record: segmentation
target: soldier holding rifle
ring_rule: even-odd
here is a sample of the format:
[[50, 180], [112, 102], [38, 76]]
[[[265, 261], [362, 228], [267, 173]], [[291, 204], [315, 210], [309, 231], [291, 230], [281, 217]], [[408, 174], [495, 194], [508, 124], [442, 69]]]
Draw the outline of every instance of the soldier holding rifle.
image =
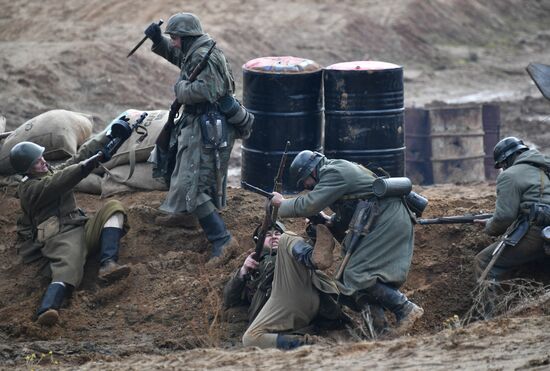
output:
[[[299, 153], [290, 166], [290, 175], [299, 188], [307, 188], [309, 192], [296, 198], [286, 199], [279, 193], [274, 193], [272, 204], [279, 207], [279, 217], [306, 217], [317, 214], [329, 206], [335, 213], [326, 223], [337, 238], [341, 239], [344, 251], [353, 250], [346, 267], [340, 267], [339, 287], [347, 304], [363, 313], [369, 328], [374, 327], [375, 334], [381, 334], [388, 331], [383, 309], [391, 311], [397, 318], [396, 334], [401, 334], [410, 329], [416, 320], [423, 316], [423, 309], [410, 301], [399, 291], [399, 287], [405, 282], [411, 263], [413, 251], [413, 226], [410, 214], [401, 197], [389, 197], [374, 200], [373, 185], [376, 175], [362, 166], [345, 160], [331, 160], [319, 153], [306, 150]], [[351, 224], [356, 221], [364, 224], [356, 226], [360, 234], [351, 233]], [[366, 208], [357, 207], [358, 203]]]
[[550, 159], [535, 149], [529, 149], [522, 140], [515, 137], [507, 137], [498, 142], [494, 149], [495, 168], [504, 169], [497, 178], [496, 191], [497, 195], [495, 212], [491, 218], [474, 221], [484, 225], [486, 233], [493, 236], [503, 235], [500, 240], [481, 251], [475, 258], [475, 273], [478, 281], [499, 281], [515, 268], [528, 262], [539, 260], [545, 257], [544, 241], [542, 233], [544, 228], [550, 225]]
[[[230, 154], [236, 137], [243, 134], [239, 132], [238, 126], [227, 124], [223, 113], [226, 102], [235, 103], [233, 96], [235, 86], [231, 68], [224, 55], [209, 35], [204, 33], [198, 17], [190, 13], [176, 13], [168, 20], [165, 32], [171, 39], [163, 37], [159, 23], [152, 23], [143, 33], [153, 41], [152, 51], [181, 69], [179, 78], [174, 87], [175, 100], [172, 105], [170, 115], [175, 121], [167, 123], [157, 143], [154, 153], [155, 167], [154, 176], [163, 176], [169, 183], [170, 187], [166, 198], [160, 208], [167, 215], [157, 217], [156, 222], [161, 225], [193, 228], [197, 226], [197, 219], [212, 246], [211, 257], [220, 256], [226, 247], [238, 244], [228, 231], [224, 222], [218, 212], [225, 204], [226, 179]], [[178, 112], [183, 105], [183, 113]]]

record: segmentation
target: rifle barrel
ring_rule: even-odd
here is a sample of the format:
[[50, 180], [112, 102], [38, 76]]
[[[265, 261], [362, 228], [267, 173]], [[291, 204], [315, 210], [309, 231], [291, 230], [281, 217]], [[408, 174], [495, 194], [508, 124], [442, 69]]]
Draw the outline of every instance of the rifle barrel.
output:
[[479, 214], [475, 215], [467, 216], [469, 215], [459, 216], [455, 216], [441, 217], [430, 219], [417, 219], [417, 223], [421, 225], [436, 224], [461, 224], [472, 223], [476, 220], [480, 220], [492, 218], [493, 214]]
[[241, 181], [241, 187], [244, 189], [258, 194], [269, 199], [273, 198], [273, 193], [268, 192], [252, 185], [244, 181]]

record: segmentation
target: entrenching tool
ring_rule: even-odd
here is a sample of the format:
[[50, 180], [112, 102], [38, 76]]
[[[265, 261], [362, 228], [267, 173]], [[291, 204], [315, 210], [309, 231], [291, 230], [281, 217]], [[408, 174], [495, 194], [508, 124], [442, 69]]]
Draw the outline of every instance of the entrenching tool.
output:
[[530, 63], [526, 69], [528, 73], [538, 88], [546, 99], [550, 99], [550, 66], [542, 64], [536, 63]]

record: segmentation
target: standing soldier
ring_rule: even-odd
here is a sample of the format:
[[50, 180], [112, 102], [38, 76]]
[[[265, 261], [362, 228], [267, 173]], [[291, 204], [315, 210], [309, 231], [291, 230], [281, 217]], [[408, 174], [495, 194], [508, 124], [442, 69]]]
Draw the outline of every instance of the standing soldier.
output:
[[[360, 237], [356, 248], [343, 272], [340, 283], [340, 290], [345, 297], [351, 299], [350, 305], [361, 311], [365, 319], [368, 312], [372, 314], [374, 331], [380, 335], [388, 330], [384, 314], [384, 308], [394, 313], [397, 320], [396, 334], [401, 334], [410, 329], [423, 314], [423, 309], [410, 301], [398, 289], [406, 280], [412, 259], [414, 234], [411, 217], [401, 197], [389, 197], [377, 200], [378, 210], [370, 210], [378, 213], [367, 235]], [[285, 199], [280, 193], [274, 193], [272, 204], [279, 207], [279, 217], [306, 217], [317, 214], [329, 206], [335, 214], [326, 223], [338, 240], [343, 238], [342, 246], [344, 250], [348, 250], [351, 236], [347, 231], [359, 200], [373, 200], [372, 185], [377, 175], [362, 166], [349, 161], [337, 159], [331, 160], [319, 153], [306, 150], [299, 153], [290, 166], [290, 178], [297, 183], [298, 188], [305, 188], [311, 191], [294, 199]]]
[[52, 279], [36, 312], [38, 324], [51, 326], [59, 321], [59, 310], [65, 298], [80, 284], [87, 255], [98, 250], [100, 251], [100, 260], [99, 279], [110, 282], [125, 277], [130, 273], [130, 267], [117, 264], [121, 237], [126, 233], [129, 228], [125, 210], [121, 203], [115, 200], [108, 201], [93, 217], [88, 218], [82, 210], [77, 208], [73, 188], [98, 165], [97, 159], [81, 161], [103, 148], [107, 140], [100, 139], [90, 141], [82, 147], [77, 156], [60, 166], [58, 171], [53, 171], [43, 157], [44, 148], [32, 142], [22, 142], [13, 147], [10, 153], [10, 162], [16, 171], [25, 176], [17, 189], [23, 214], [18, 221], [18, 233], [20, 240], [18, 251], [26, 263], [45, 257], [49, 262], [49, 271]]
[[[234, 95], [234, 81], [230, 66], [221, 50], [215, 46], [206, 64], [195, 80], [189, 82], [189, 78], [197, 65], [204, 59], [214, 42], [210, 36], [204, 33], [199, 19], [192, 13], [177, 13], [168, 20], [165, 32], [171, 39], [163, 37], [159, 25], [153, 22], [143, 33], [153, 41], [152, 51], [164, 58], [181, 69], [180, 76], [174, 87], [175, 96], [178, 102], [183, 104], [183, 114], [172, 129], [168, 151], [156, 146], [157, 168], [169, 182], [170, 186], [167, 196], [160, 209], [168, 214], [155, 219], [158, 224], [169, 226], [195, 227], [197, 218], [208, 239], [212, 245], [211, 257], [220, 256], [226, 247], [237, 244], [236, 240], [232, 237], [217, 210], [225, 205], [225, 189], [229, 157], [237, 134], [233, 125], [227, 125], [224, 120], [222, 127], [214, 127], [215, 134], [210, 135], [205, 122], [208, 113], [218, 110], [220, 99]], [[223, 145], [215, 149], [208, 145], [213, 136], [218, 137]], [[220, 167], [216, 171], [216, 161]], [[220, 176], [223, 181], [217, 183]]]
[[497, 177], [496, 191], [497, 195], [495, 211], [492, 218], [484, 220], [475, 220], [476, 223], [484, 224], [486, 233], [492, 236], [504, 235], [502, 241], [496, 242], [480, 252], [475, 259], [475, 272], [478, 279], [482, 276], [493, 257], [493, 252], [497, 246], [503, 250], [486, 273], [486, 278], [490, 281], [498, 281], [513, 269], [528, 262], [539, 260], [545, 258], [544, 242], [541, 233], [543, 228], [550, 225], [550, 159], [535, 149], [530, 149], [519, 139], [515, 137], [507, 137], [498, 142], [494, 149], [495, 168], [504, 169]]

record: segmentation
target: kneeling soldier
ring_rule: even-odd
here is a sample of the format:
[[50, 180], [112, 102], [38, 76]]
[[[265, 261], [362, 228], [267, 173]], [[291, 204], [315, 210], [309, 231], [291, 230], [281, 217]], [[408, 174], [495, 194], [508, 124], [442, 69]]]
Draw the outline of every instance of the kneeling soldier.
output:
[[119, 241], [129, 228], [125, 210], [120, 201], [112, 200], [108, 202], [93, 217], [88, 218], [82, 210], [77, 208], [73, 188], [93, 170], [98, 164], [97, 156], [85, 161], [81, 161], [103, 149], [108, 137], [90, 141], [83, 146], [76, 157], [67, 161], [54, 171], [43, 157], [44, 148], [32, 142], [22, 142], [13, 147], [10, 153], [10, 162], [16, 171], [25, 176], [17, 189], [23, 214], [18, 221], [18, 234], [22, 240], [18, 245], [18, 251], [26, 263], [45, 257], [48, 261], [52, 280], [47, 289], [36, 313], [38, 324], [53, 326], [59, 321], [59, 310], [64, 300], [81, 282], [87, 255], [100, 250], [100, 263], [99, 278], [108, 282], [125, 277], [130, 273], [130, 267], [118, 264]]

